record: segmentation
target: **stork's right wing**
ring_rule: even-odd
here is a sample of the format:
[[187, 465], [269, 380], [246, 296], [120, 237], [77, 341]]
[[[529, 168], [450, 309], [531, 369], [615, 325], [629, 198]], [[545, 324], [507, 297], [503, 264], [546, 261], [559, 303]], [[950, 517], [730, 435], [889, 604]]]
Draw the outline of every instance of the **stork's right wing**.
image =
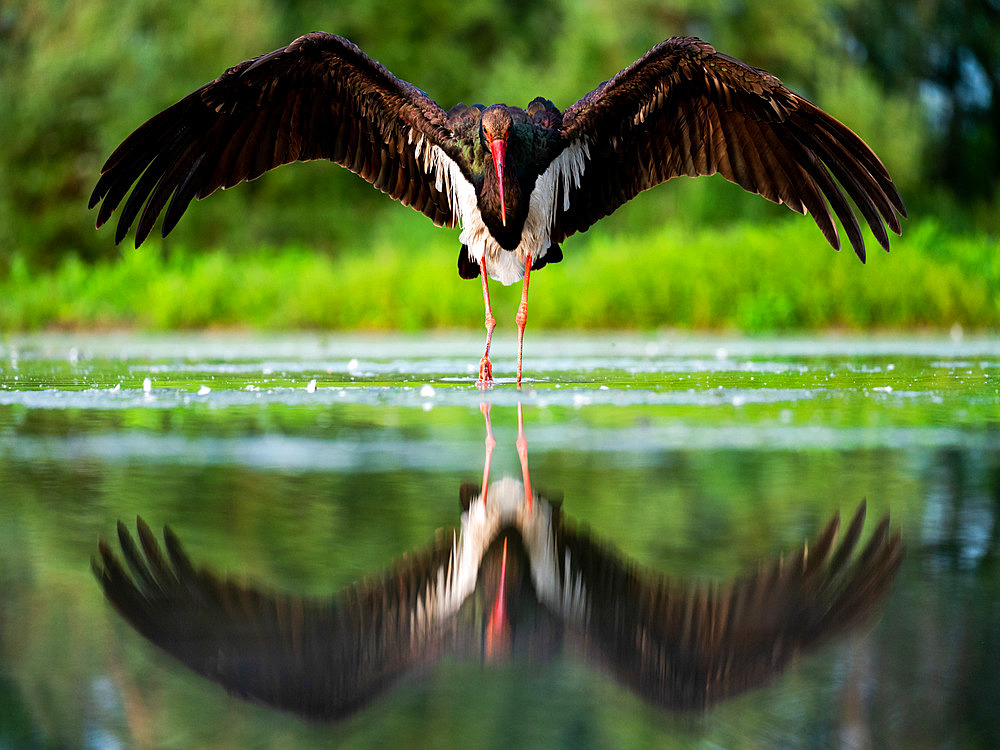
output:
[[396, 77], [352, 43], [339, 36], [318, 32], [300, 37], [286, 47], [236, 65], [140, 126], [109, 156], [89, 202], [91, 209], [100, 203], [96, 226], [102, 226], [125, 199], [114, 240], [120, 243], [138, 216], [135, 241], [137, 247], [146, 239], [164, 206], [163, 237], [171, 231], [192, 200], [255, 178], [277, 166], [299, 160], [328, 159], [346, 167], [395, 199], [427, 215], [438, 225], [456, 225], [458, 218], [448, 178], [451, 163], [460, 170], [464, 163], [460, 150], [454, 147], [445, 112], [424, 92]]

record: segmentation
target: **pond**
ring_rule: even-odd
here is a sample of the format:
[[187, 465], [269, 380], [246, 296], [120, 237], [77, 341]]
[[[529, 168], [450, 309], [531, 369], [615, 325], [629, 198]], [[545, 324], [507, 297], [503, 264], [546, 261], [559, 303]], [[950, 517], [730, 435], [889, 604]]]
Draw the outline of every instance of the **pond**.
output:
[[[277, 747], [993, 747], [1000, 746], [1000, 567], [1000, 339], [953, 338], [712, 338], [677, 335], [527, 336], [523, 388], [512, 384], [513, 340], [494, 341], [494, 389], [475, 389], [479, 336], [44, 335], [6, 338], [0, 354], [0, 747], [166, 748]], [[138, 515], [170, 557], [137, 550], [135, 568], [109, 569], [123, 555], [117, 523], [136, 539]], [[864, 500], [866, 514], [855, 554], [838, 569], [850, 521]], [[825, 560], [820, 535], [837, 513], [841, 531]], [[92, 566], [108, 577], [106, 596]]]

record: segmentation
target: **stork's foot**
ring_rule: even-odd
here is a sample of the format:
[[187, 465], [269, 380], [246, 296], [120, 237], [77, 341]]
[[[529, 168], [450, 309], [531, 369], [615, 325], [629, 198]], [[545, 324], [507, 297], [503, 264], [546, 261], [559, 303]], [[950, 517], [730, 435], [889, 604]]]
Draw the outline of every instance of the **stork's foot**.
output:
[[479, 376], [476, 382], [477, 387], [481, 389], [486, 389], [491, 388], [493, 384], [492, 365], [488, 356], [484, 355], [480, 362], [479, 371]]

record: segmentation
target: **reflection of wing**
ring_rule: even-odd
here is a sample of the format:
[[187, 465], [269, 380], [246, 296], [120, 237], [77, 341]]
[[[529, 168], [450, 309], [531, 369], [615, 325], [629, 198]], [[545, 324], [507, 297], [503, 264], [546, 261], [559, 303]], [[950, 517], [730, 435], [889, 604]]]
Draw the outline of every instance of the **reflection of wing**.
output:
[[138, 527], [141, 552], [122, 523], [118, 523], [119, 539], [131, 576], [104, 541], [93, 567], [110, 602], [140, 633], [198, 673], [226, 687], [231, 693], [315, 719], [337, 719], [364, 707], [407, 673], [434, 660], [453, 642], [454, 612], [422, 604], [435, 601], [454, 546], [450, 538], [441, 537], [426, 553], [410, 556], [380, 580], [355, 586], [327, 599], [308, 599], [287, 595], [265, 593], [193, 568], [173, 533], [165, 528], [166, 558], [147, 525], [139, 518]]
[[673, 583], [643, 571], [585, 535], [562, 529], [560, 544], [570, 565], [564, 576], [586, 591], [586, 614], [576, 619], [587, 655], [607, 666], [615, 678], [654, 704], [673, 709], [701, 709], [779, 676], [797, 654], [859, 623], [886, 594], [904, 556], [898, 532], [890, 538], [888, 516], [881, 521], [862, 553], [851, 559], [860, 536], [866, 511], [862, 502], [838, 547], [839, 514], [831, 520], [816, 544], [760, 570], [756, 575], [719, 587], [696, 587]]

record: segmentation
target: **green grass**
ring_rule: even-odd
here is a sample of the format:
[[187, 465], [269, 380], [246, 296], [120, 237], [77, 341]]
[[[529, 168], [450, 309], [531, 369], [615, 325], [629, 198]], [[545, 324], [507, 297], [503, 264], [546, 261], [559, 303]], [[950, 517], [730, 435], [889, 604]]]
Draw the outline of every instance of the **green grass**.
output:
[[[653, 328], [664, 327], [758, 331], [828, 328], [949, 328], [956, 323], [970, 329], [1000, 328], [1000, 239], [982, 234], [953, 234], [932, 221], [909, 222], [889, 255], [882, 252], [868, 235], [869, 262], [862, 266], [849, 250], [832, 253], [810, 221], [793, 218], [787, 221], [739, 224], [690, 232], [672, 225], [644, 234], [617, 234], [599, 229], [564, 242], [565, 261], [532, 276], [528, 324], [543, 329]], [[50, 272], [34, 273], [18, 258], [0, 284], [0, 330], [9, 331], [54, 328], [139, 328], [155, 330], [231, 327], [271, 330], [308, 329], [415, 330], [429, 328], [470, 328], [482, 326], [480, 283], [459, 280], [455, 266], [458, 247], [454, 232], [428, 229], [414, 237], [389, 226], [375, 236], [369, 249], [345, 251], [335, 259], [302, 247], [264, 248], [242, 253], [174, 248], [166, 256], [153, 250], [126, 251], [118, 261], [90, 266], [70, 257]], [[512, 322], [520, 290], [519, 285], [506, 288], [491, 284], [495, 313], [502, 326]]]

